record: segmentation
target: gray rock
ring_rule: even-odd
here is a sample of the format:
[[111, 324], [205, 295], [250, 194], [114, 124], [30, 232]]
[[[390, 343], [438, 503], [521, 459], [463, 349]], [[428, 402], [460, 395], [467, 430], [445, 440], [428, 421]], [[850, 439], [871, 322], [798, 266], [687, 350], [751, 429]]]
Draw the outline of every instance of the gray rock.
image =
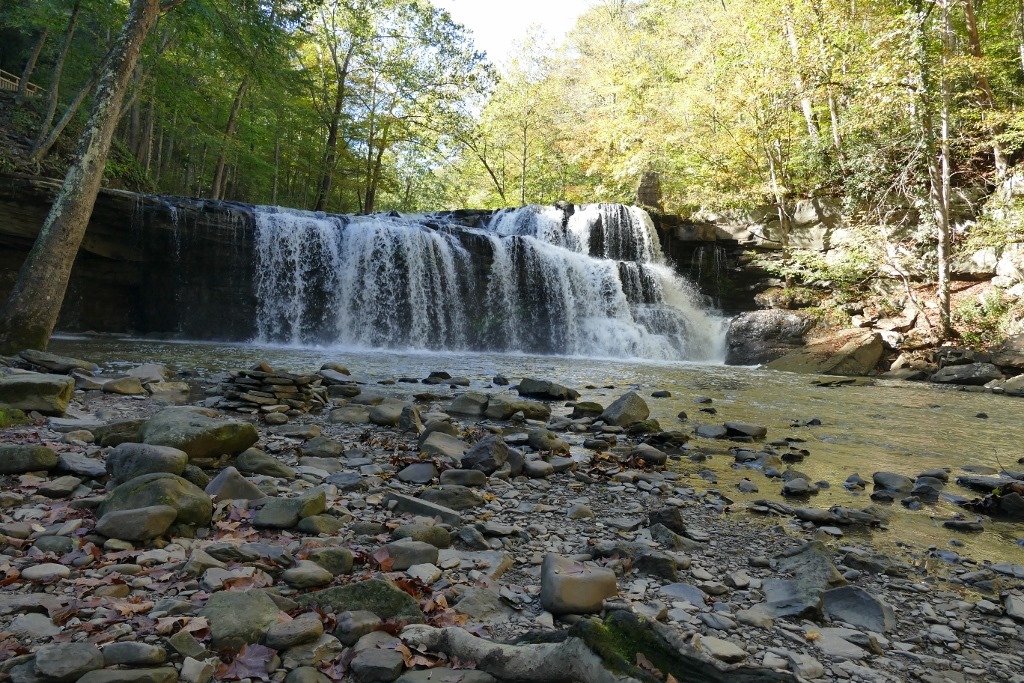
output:
[[36, 411], [46, 415], [60, 416], [64, 414], [74, 393], [75, 383], [72, 378], [61, 375], [29, 373], [0, 376], [0, 404], [24, 411]]
[[168, 381], [174, 376], [171, 370], [164, 365], [148, 363], [137, 366], [127, 371], [128, 376], [137, 378], [144, 384], [164, 382]]
[[420, 452], [429, 455], [437, 455], [455, 462], [459, 462], [469, 447], [466, 443], [441, 431], [432, 431], [420, 445]]
[[818, 493], [818, 487], [801, 477], [788, 480], [784, 483], [781, 491], [783, 496], [792, 497], [800, 497], [812, 495]]
[[303, 457], [311, 457], [328, 459], [332, 458], [336, 459], [341, 457], [345, 450], [344, 444], [325, 436], [316, 436], [300, 446], [295, 450]]
[[394, 510], [399, 513], [403, 512], [423, 516], [430, 518], [435, 517], [439, 518], [442, 522], [454, 525], [461, 525], [462, 521], [461, 515], [451, 508], [418, 498], [416, 498], [395, 492], [390, 492], [385, 497], [383, 502], [387, 505], [394, 504]]
[[1003, 375], [997, 366], [990, 363], [970, 363], [972, 364], [948, 366], [940, 369], [929, 378], [931, 382], [937, 383], [976, 386], [982, 386], [991, 381], [1003, 379]]
[[546, 478], [554, 475], [554, 466], [550, 463], [546, 461], [538, 459], [532, 459], [524, 462], [523, 470], [523, 474], [529, 478], [534, 479]]
[[898, 492], [910, 492], [915, 484], [911, 478], [901, 475], [889, 472], [880, 471], [873, 474], [873, 480], [875, 488], [887, 491]]
[[673, 583], [660, 588], [659, 593], [671, 601], [685, 602], [702, 608], [706, 603], [706, 593], [696, 586], [685, 583]]
[[449, 531], [441, 526], [414, 523], [399, 526], [392, 533], [392, 538], [396, 540], [407, 538], [413, 540], [428, 543], [440, 549], [451, 547], [451, 535]]
[[162, 472], [181, 476], [189, 459], [188, 454], [178, 448], [135, 443], [121, 443], [107, 454], [106, 469], [115, 482], [122, 483], [143, 475]]
[[155, 473], [137, 477], [116, 487], [97, 509], [97, 516], [102, 517], [108, 513], [152, 507], [158, 505], [168, 505], [177, 511], [176, 523], [185, 525], [208, 526], [211, 520], [213, 507], [211, 498], [199, 488], [182, 478], [169, 473]]
[[264, 506], [258, 510], [253, 519], [253, 526], [257, 528], [265, 528], [288, 529], [295, 527], [301, 519], [323, 513], [326, 508], [326, 496], [323, 489], [317, 488], [296, 497], [290, 498], [275, 497], [269, 498]]
[[271, 598], [264, 592], [253, 590], [242, 592], [232, 592], [222, 591], [214, 593], [206, 604], [199, 612], [200, 616], [206, 617], [209, 622], [212, 639], [212, 646], [216, 649], [225, 649], [238, 650], [244, 645], [260, 642], [272, 624], [277, 623], [280, 610]]
[[162, 664], [166, 661], [167, 655], [166, 650], [161, 646], [140, 642], [125, 641], [112, 643], [105, 646], [102, 651], [103, 666], [127, 665], [132, 666], [154, 666]]
[[0, 445], [0, 475], [7, 474], [19, 474], [29, 472], [55, 469], [58, 463], [58, 458], [55, 451], [45, 446], [23, 445]]
[[488, 401], [488, 395], [475, 392], [468, 392], [453, 400], [448, 409], [448, 413], [471, 416], [480, 416], [484, 414]]
[[295, 566], [284, 571], [281, 578], [293, 588], [303, 589], [323, 586], [331, 583], [334, 577], [332, 573], [313, 561], [307, 560], [299, 560]]
[[437, 469], [432, 462], [421, 462], [409, 464], [397, 473], [397, 478], [401, 481], [408, 483], [421, 484], [425, 484], [429, 483], [438, 476]]
[[551, 409], [549, 405], [540, 402], [514, 398], [506, 395], [494, 395], [489, 397], [488, 404], [484, 414], [487, 418], [498, 420], [507, 420], [520, 411], [525, 418], [546, 421], [551, 417]]
[[544, 558], [541, 568], [541, 605], [552, 614], [584, 614], [601, 612], [604, 600], [617, 595], [617, 585], [614, 572], [609, 569], [594, 566], [549, 553]]
[[58, 499], [70, 496], [81, 484], [82, 480], [76, 477], [66, 475], [51, 480], [41, 485], [38, 490], [38, 494], [46, 497]]
[[285, 678], [285, 683], [330, 683], [330, 679], [316, 668], [308, 666], [294, 668]]
[[483, 497], [468, 487], [451, 485], [444, 485], [425, 489], [420, 494], [419, 499], [457, 511], [466, 510], [482, 505], [485, 501]]
[[359, 651], [351, 661], [349, 667], [358, 683], [385, 683], [396, 680], [405, 667], [404, 656], [396, 650], [372, 648], [368, 648]]
[[723, 424], [726, 429], [729, 436], [748, 436], [757, 439], [763, 439], [767, 434], [767, 428], [763, 426], [759, 425], [742, 422], [731, 421]]
[[841, 586], [841, 587], [826, 591], [823, 596], [824, 612], [834, 620], [839, 620], [860, 628], [879, 633], [886, 633], [895, 629], [896, 623], [892, 607], [861, 588], [854, 586]]
[[336, 536], [345, 526], [345, 520], [328, 514], [319, 514], [302, 518], [294, 528], [301, 533], [316, 535]]
[[329, 416], [329, 422], [336, 424], [366, 424], [370, 422], [369, 408], [358, 405], [348, 405], [332, 410]]
[[92, 362], [33, 349], [27, 349], [19, 352], [20, 358], [31, 364], [56, 374], [67, 374], [74, 370], [80, 370], [88, 372], [95, 372], [99, 371], [99, 366]]
[[152, 668], [140, 668], [120, 670], [103, 669], [91, 671], [78, 679], [78, 683], [175, 683], [179, 680], [177, 671], [173, 666]]
[[712, 439], [720, 439], [724, 438], [728, 435], [728, 431], [723, 425], [699, 424], [694, 427], [694, 432], [698, 437]]
[[508, 458], [509, 449], [500, 435], [489, 435], [479, 441], [470, 448], [461, 459], [461, 468], [469, 470], [478, 470], [486, 475], [492, 474], [504, 465]]
[[308, 554], [308, 558], [336, 576], [351, 573], [353, 566], [354, 560], [352, 552], [346, 548], [329, 546], [310, 550]]
[[295, 470], [263, 451], [255, 448], [249, 448], [235, 459], [234, 464], [239, 471], [250, 474], [261, 474], [267, 476], [292, 479], [296, 476]]
[[488, 475], [482, 471], [477, 469], [453, 469], [442, 472], [439, 478], [440, 485], [454, 485], [470, 487], [481, 487], [486, 485], [488, 480]]
[[342, 611], [337, 617], [337, 626], [334, 634], [342, 644], [349, 646], [353, 645], [363, 636], [375, 631], [381, 626], [383, 620], [374, 613], [364, 610]]
[[542, 428], [529, 430], [528, 437], [528, 442], [529, 446], [539, 451], [548, 452], [568, 453], [570, 448], [568, 443], [560, 438], [550, 430]]
[[1020, 623], [1024, 623], [1024, 597], [1011, 593], [1007, 593], [1004, 602], [1004, 606], [1007, 616]]
[[873, 331], [858, 329], [846, 329], [791, 352], [767, 364], [767, 368], [791, 372], [847, 376], [864, 376], [873, 371], [885, 352], [881, 335]]
[[730, 642], [710, 636], [704, 636], [699, 639], [699, 645], [701, 649], [715, 659], [728, 663], [736, 663], [744, 661], [748, 657], [748, 653], [738, 646]]
[[143, 443], [170, 446], [185, 451], [191, 459], [215, 457], [240, 454], [257, 442], [259, 437], [256, 428], [251, 423], [234, 420], [216, 419], [217, 412], [191, 407], [170, 407], [156, 414], [142, 428]]
[[396, 571], [403, 571], [414, 565], [425, 564], [437, 564], [439, 548], [430, 543], [408, 539], [403, 539], [384, 545], [389, 557], [393, 560], [392, 569]]
[[299, 595], [295, 599], [301, 608], [314, 607], [337, 613], [361, 610], [369, 611], [383, 619], [395, 619], [413, 623], [423, 623], [423, 615], [416, 600], [390, 582], [380, 578], [376, 578]]
[[112, 538], [129, 541], [147, 541], [163, 535], [175, 521], [178, 516], [178, 510], [174, 507], [167, 505], [155, 505], [141, 508], [107, 512], [98, 521], [95, 528], [96, 533]]
[[78, 679], [89, 672], [104, 667], [104, 657], [95, 645], [84, 643], [58, 643], [43, 646], [36, 652], [35, 661], [35, 668], [38, 673], [56, 683], [69, 683]]
[[277, 622], [270, 626], [266, 634], [264, 642], [266, 646], [276, 650], [284, 650], [295, 646], [317, 641], [324, 633], [322, 619], [315, 613], [307, 613], [289, 621]]
[[625, 427], [648, 418], [650, 414], [649, 408], [643, 398], [635, 392], [628, 392], [616, 400], [603, 411], [599, 419], [610, 425]]
[[639, 445], [629, 453], [630, 458], [634, 460], [642, 460], [645, 465], [650, 466], [663, 466], [667, 461], [668, 457], [666, 453], [648, 444], [644, 443]]
[[370, 422], [377, 425], [391, 427], [397, 427], [401, 418], [404, 409], [409, 406], [405, 402], [392, 399], [388, 399], [377, 405], [370, 408], [368, 414]]
[[99, 479], [106, 476], [106, 468], [104, 462], [94, 458], [78, 453], [62, 453], [58, 455], [57, 471], [65, 472], [86, 479]]
[[832, 562], [827, 549], [820, 542], [814, 541], [786, 552], [778, 558], [777, 564], [779, 571], [791, 574], [795, 577], [791, 580], [773, 578], [764, 580], [763, 587], [767, 603], [762, 607], [770, 617], [803, 616], [811, 618], [821, 618], [824, 592], [831, 587], [845, 583]]
[[264, 498], [266, 494], [254, 484], [243, 477], [241, 473], [234, 467], [229, 466], [212, 479], [205, 489], [206, 493], [217, 500], [254, 500]]
[[446, 667], [436, 667], [428, 670], [408, 671], [396, 679], [394, 683], [436, 683], [440, 681], [452, 681], [456, 683], [498, 683], [498, 679], [484, 671], [463, 669], [453, 669]]
[[102, 392], [122, 395], [144, 395], [148, 393], [142, 385], [141, 381], [136, 377], [120, 377], [106, 380], [102, 383]]
[[549, 381], [530, 378], [524, 378], [517, 387], [518, 393], [522, 396], [537, 398], [547, 400], [574, 400], [580, 397], [579, 392], [556, 383]]
[[55, 625], [49, 617], [43, 614], [33, 613], [19, 615], [5, 627], [6, 631], [18, 638], [38, 640], [55, 636], [61, 632], [61, 628]]

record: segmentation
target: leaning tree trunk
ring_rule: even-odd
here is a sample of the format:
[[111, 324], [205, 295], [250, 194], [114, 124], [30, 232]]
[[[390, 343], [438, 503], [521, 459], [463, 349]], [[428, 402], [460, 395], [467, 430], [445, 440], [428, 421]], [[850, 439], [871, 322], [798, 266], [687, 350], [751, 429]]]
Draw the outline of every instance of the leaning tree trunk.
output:
[[36, 140], [31, 153], [32, 158], [36, 159], [37, 152], [50, 131], [59, 101], [59, 88], [63, 70], [73, 39], [77, 26], [78, 17], [80, 10], [80, 2], [76, 1], [73, 6], [65, 34], [62, 47], [52, 72], [52, 79], [48, 94], [47, 108], [40, 125]]
[[250, 82], [250, 76], [246, 73], [239, 87], [230, 112], [223, 139], [216, 164], [214, 178], [211, 191], [211, 199], [218, 200], [224, 198], [224, 174], [228, 149], [234, 134], [242, 103]]
[[133, 0], [128, 17], [117, 40], [111, 59], [101, 79], [92, 113], [80, 140], [75, 158], [68, 170], [63, 184], [32, 248], [20, 271], [16, 282], [0, 313], [0, 353], [11, 353], [26, 348], [45, 349], [57, 321], [75, 258], [85, 233], [101, 184], [105, 164], [129, 79], [139, 59], [144, 40], [156, 21], [161, 9], [161, 0]]
[[44, 28], [38, 39], [20, 78], [16, 95], [16, 104], [20, 105], [24, 100], [27, 94], [30, 79], [35, 69], [39, 57], [48, 35], [49, 30]]

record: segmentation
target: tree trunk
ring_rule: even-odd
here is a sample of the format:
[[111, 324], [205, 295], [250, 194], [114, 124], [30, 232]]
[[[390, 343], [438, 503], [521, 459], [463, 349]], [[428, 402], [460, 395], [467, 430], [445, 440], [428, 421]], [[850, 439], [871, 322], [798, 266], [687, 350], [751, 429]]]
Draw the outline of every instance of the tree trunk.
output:
[[387, 137], [390, 125], [390, 119], [383, 127], [380, 140], [367, 187], [365, 213], [372, 213], [376, 208], [376, 197], [382, 173], [382, 159], [388, 145]]
[[222, 144], [218, 156], [211, 193], [211, 199], [223, 199], [223, 186], [225, 165], [228, 147], [233, 136], [242, 102], [250, 83], [250, 76], [246, 74], [239, 87], [230, 112]]
[[48, 94], [47, 109], [41, 122], [36, 142], [30, 155], [35, 156], [36, 151], [49, 134], [58, 103], [59, 97], [59, 88], [63, 67], [70, 49], [77, 24], [78, 15], [80, 10], [80, 0], [76, 0], [73, 6], [72, 11], [65, 34], [63, 43], [52, 73], [52, 79]]
[[84, 235], [97, 197], [124, 95], [131, 75], [138, 61], [144, 40], [156, 21], [161, 8], [160, 0], [134, 0], [113, 52], [112, 58], [101, 79], [92, 113], [79, 142], [77, 153], [34, 245], [20, 271], [16, 282], [0, 313], [0, 353], [11, 353], [27, 348], [45, 349], [57, 321], [75, 258]]
[[38, 39], [20, 78], [15, 102], [18, 106], [23, 102], [26, 96], [29, 82], [36, 66], [40, 54], [48, 36], [49, 28], [44, 28]]
[[799, 45], [794, 25], [792, 5], [786, 7], [786, 15], [784, 21], [785, 30], [790, 49], [794, 71], [794, 84], [801, 103], [801, 109], [805, 119], [809, 137], [814, 145], [818, 145], [820, 138], [819, 128], [814, 116], [812, 99], [807, 94], [804, 79], [801, 73], [801, 69]]
[[983, 69], [981, 62], [983, 55], [974, 4], [974, 0], [964, 0], [964, 9], [968, 36], [972, 55], [979, 61], [975, 76], [980, 95], [979, 102], [983, 110], [983, 118], [988, 120], [987, 126], [991, 137], [990, 143], [992, 148], [996, 184], [1000, 183], [1006, 177], [1008, 170], [1008, 161], [999, 138], [1003, 131], [1003, 126], [991, 121], [991, 115], [996, 109], [995, 97], [988, 78]]
[[99, 79], [102, 71], [98, 69], [89, 81], [81, 87], [67, 108], [63, 116], [50, 130], [46, 137], [38, 142], [30, 154], [30, 160], [34, 163], [38, 164], [46, 157], [61, 134], [74, 117], [85, 98], [92, 91]]
[[334, 105], [331, 119], [328, 123], [328, 137], [325, 147], [324, 164], [314, 203], [314, 211], [321, 211], [325, 210], [333, 182], [333, 177], [337, 161], [337, 152], [341, 114], [343, 110], [348, 73], [355, 48], [355, 41], [353, 41], [340, 65], [335, 58], [335, 64], [337, 80], [337, 87]]
[[528, 144], [528, 125], [525, 119], [522, 128], [523, 134], [521, 166], [521, 180], [520, 184], [521, 196], [521, 206], [526, 206], [526, 180], [527, 166]]
[[[948, 82], [944, 71], [940, 78], [940, 115], [939, 142], [936, 141], [933, 98], [935, 90], [927, 49], [927, 27], [928, 15], [922, 6], [922, 0], [915, 0], [916, 24], [913, 37], [918, 81], [917, 122], [926, 158], [929, 181], [929, 192], [928, 199], [936, 229], [937, 281], [937, 297], [939, 305], [940, 332], [944, 338], [952, 334], [950, 309], [949, 218], [949, 109]], [[949, 19], [948, 0], [941, 0], [942, 22], [942, 51], [940, 68], [945, 69], [949, 44]]]

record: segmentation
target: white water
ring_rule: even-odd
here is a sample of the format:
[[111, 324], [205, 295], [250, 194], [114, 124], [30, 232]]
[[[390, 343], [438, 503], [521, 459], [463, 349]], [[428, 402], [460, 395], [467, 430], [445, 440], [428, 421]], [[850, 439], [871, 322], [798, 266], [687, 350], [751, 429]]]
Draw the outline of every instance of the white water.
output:
[[568, 218], [556, 207], [527, 207], [496, 212], [485, 227], [469, 228], [429, 216], [389, 216], [343, 217], [266, 207], [256, 209], [259, 342], [381, 348], [531, 352], [575, 356], [719, 362], [724, 357], [724, 324], [720, 317], [702, 307], [698, 293], [663, 263], [657, 237], [648, 215], [638, 208], [597, 204], [580, 207]]

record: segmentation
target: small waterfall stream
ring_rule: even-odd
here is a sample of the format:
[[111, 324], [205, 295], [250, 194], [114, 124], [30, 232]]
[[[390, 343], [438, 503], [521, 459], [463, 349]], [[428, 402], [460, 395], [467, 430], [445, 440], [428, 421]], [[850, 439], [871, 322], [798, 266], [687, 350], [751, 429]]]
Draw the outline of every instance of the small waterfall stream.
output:
[[596, 357], [707, 361], [720, 361], [724, 354], [724, 324], [718, 316], [702, 308], [695, 290], [663, 262], [657, 237], [648, 215], [640, 209], [612, 204], [596, 204], [570, 208], [533, 206], [499, 211], [467, 226], [442, 215], [408, 215], [336, 216], [270, 207], [256, 207], [258, 342], [356, 347], [519, 352]]

